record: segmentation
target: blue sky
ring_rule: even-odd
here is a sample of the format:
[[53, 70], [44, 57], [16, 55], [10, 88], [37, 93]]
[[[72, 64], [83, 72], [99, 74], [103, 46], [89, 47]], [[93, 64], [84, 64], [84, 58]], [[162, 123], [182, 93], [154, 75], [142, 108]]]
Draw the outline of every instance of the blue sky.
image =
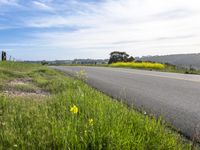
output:
[[6, 50], [8, 54], [20, 60], [48, 60], [63, 59], [86, 58], [108, 58], [110, 52], [116, 50], [125, 51], [134, 56], [157, 55], [162, 55], [184, 53], [200, 53], [200, 0], [109, 0], [0, 0], [0, 50]]

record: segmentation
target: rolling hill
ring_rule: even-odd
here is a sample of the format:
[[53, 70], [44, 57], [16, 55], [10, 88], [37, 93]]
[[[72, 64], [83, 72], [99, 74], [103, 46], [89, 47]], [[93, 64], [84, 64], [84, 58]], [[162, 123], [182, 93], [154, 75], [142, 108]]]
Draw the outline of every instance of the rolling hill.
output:
[[173, 55], [157, 56], [147, 56], [139, 58], [139, 60], [145, 61], [149, 61], [163, 63], [169, 63], [178, 67], [183, 68], [194, 68], [200, 70], [200, 53], [198, 54], [179, 54]]

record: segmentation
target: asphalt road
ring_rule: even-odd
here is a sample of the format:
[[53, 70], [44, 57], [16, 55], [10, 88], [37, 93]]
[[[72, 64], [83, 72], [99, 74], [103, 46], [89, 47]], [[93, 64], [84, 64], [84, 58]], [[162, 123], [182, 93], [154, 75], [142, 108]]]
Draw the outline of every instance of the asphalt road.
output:
[[200, 129], [200, 75], [191, 75], [159, 72], [117, 68], [95, 67], [81, 67], [59, 66], [60, 67], [53, 66], [52, 68], [60, 70], [72, 75], [77, 72], [81, 70], [85, 70], [87, 74], [87, 82], [93, 87], [107, 94], [108, 95], [123, 101], [130, 105], [134, 105], [135, 107], [148, 113], [158, 116], [162, 115], [166, 121], [173, 125], [177, 129], [185, 135], [191, 138], [194, 134], [195, 129]]

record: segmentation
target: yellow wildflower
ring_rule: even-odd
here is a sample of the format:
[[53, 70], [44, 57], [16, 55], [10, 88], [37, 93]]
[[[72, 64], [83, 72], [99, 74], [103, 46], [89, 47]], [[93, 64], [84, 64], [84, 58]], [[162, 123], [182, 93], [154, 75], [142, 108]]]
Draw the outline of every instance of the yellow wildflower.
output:
[[70, 108], [70, 112], [73, 112], [71, 113], [77, 114], [78, 112], [78, 107], [75, 105], [74, 105]]
[[16, 144], [12, 145], [15, 147], [18, 147], [18, 145]]
[[90, 123], [88, 124], [92, 126], [94, 124], [94, 120], [91, 118], [87, 121]]

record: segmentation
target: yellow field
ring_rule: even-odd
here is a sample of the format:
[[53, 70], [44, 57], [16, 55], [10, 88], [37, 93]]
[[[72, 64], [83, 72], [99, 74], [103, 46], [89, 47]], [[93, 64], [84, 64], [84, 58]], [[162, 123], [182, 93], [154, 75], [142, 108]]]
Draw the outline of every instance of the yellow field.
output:
[[139, 63], [135, 62], [116, 62], [118, 63], [114, 63], [109, 66], [114, 67], [124, 67], [135, 68], [148, 69], [152, 69], [161, 70], [165, 68], [165, 65], [163, 64], [157, 63], [143, 62]]

